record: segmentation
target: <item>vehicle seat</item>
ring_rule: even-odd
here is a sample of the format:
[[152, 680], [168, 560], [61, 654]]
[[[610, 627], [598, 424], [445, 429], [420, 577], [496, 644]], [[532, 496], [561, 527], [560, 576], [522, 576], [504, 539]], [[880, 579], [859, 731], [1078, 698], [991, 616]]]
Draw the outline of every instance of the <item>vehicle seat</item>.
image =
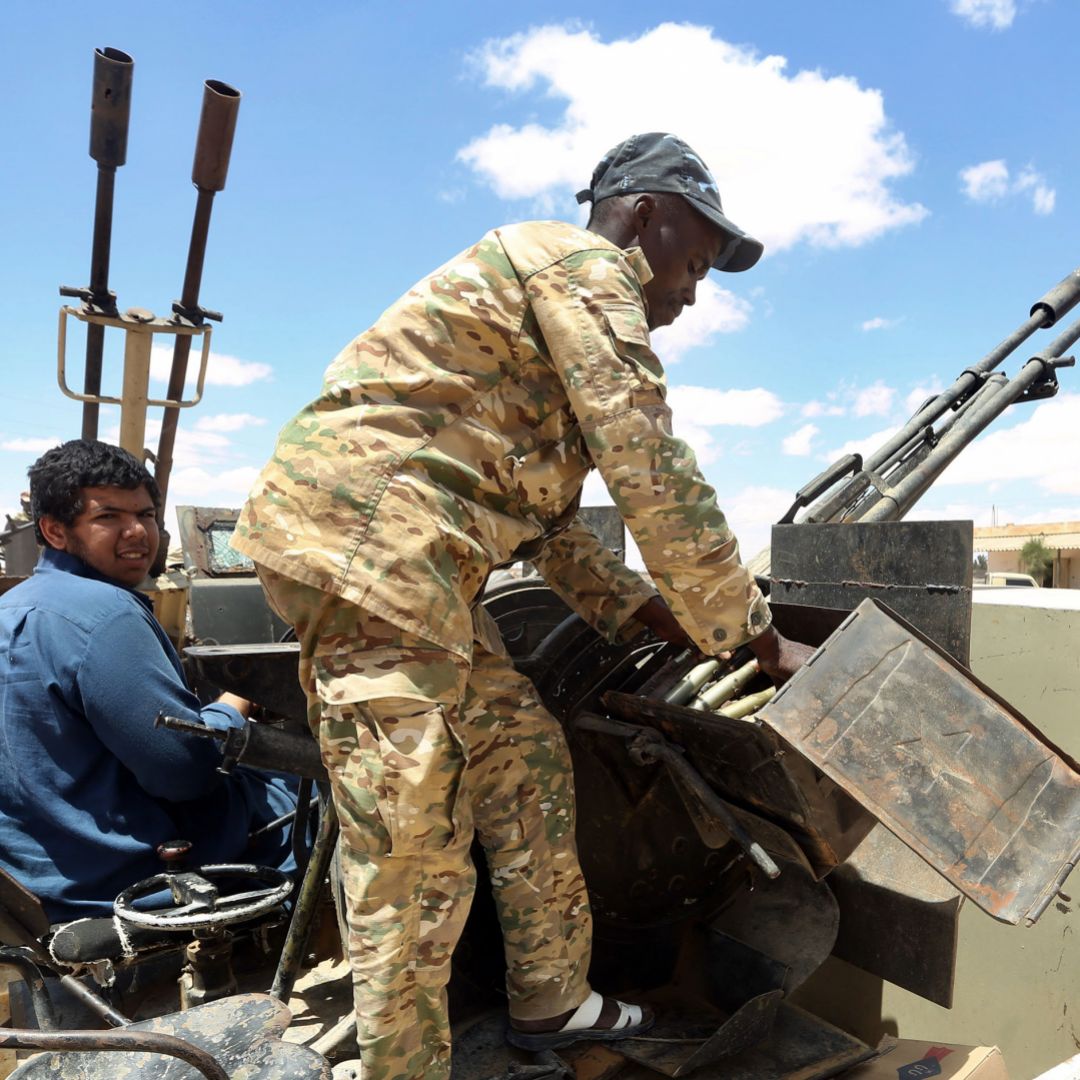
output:
[[[100, 1036], [104, 1045], [113, 1034], [143, 1035], [150, 1046], [155, 1035], [172, 1035], [209, 1053], [228, 1076], [256, 1080], [331, 1080], [330, 1063], [315, 1050], [280, 1039], [293, 1018], [284, 1004], [265, 994], [244, 994], [197, 1006], [186, 1011], [135, 1023], [114, 1031], [85, 1033]], [[44, 1080], [61, 1076], [90, 1080], [112, 1080], [121, 1075], [127, 1080], [157, 1080], [166, 1075], [172, 1080], [201, 1080], [201, 1070], [172, 1056], [142, 1050], [108, 1049], [103, 1045], [101, 1049], [42, 1053], [16, 1067], [9, 1080]], [[0, 1046], [5, 1033], [0, 1028]]]

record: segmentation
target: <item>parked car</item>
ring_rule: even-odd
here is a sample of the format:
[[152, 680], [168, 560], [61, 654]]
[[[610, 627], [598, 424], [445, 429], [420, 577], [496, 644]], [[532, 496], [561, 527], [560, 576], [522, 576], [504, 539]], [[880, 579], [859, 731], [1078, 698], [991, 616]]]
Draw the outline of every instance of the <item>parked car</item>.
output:
[[990, 572], [984, 581], [977, 581], [973, 583], [975, 587], [1040, 587], [1038, 582], [1029, 574], [1017, 572]]

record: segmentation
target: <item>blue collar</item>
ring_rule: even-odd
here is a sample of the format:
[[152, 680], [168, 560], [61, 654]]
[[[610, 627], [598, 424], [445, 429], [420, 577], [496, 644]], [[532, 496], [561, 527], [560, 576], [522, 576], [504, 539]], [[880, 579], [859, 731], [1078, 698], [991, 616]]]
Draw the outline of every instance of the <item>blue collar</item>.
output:
[[62, 572], [104, 583], [132, 594], [152, 611], [152, 604], [146, 596], [124, 584], [102, 574], [79, 557], [46, 545], [39, 556], [39, 560], [34, 569], [34, 574], [43, 573]]

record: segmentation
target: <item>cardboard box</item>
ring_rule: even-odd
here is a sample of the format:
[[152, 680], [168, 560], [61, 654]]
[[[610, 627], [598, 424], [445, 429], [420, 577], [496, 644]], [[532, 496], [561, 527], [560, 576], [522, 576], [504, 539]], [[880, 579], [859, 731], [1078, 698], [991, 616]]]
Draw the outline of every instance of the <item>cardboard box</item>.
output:
[[997, 1047], [975, 1047], [917, 1040], [901, 1040], [885, 1038], [878, 1048], [878, 1057], [841, 1074], [842, 1080], [929, 1080], [936, 1077], [942, 1080], [1009, 1080], [1002, 1054]]

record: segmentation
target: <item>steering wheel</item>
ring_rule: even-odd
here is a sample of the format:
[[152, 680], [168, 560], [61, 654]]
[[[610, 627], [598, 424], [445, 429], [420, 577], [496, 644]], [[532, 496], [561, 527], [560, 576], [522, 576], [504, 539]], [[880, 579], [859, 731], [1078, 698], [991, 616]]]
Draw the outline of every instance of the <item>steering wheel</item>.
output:
[[[187, 871], [161, 873], [142, 880], [122, 892], [114, 902], [114, 913], [123, 922], [160, 931], [184, 931], [219, 927], [248, 920], [277, 906], [289, 895], [293, 886], [289, 877], [279, 870], [248, 864], [214, 864]], [[145, 911], [134, 909], [133, 903], [165, 889], [171, 891], [173, 908]], [[224, 879], [242, 879], [239, 890], [222, 894], [214, 881]]]

